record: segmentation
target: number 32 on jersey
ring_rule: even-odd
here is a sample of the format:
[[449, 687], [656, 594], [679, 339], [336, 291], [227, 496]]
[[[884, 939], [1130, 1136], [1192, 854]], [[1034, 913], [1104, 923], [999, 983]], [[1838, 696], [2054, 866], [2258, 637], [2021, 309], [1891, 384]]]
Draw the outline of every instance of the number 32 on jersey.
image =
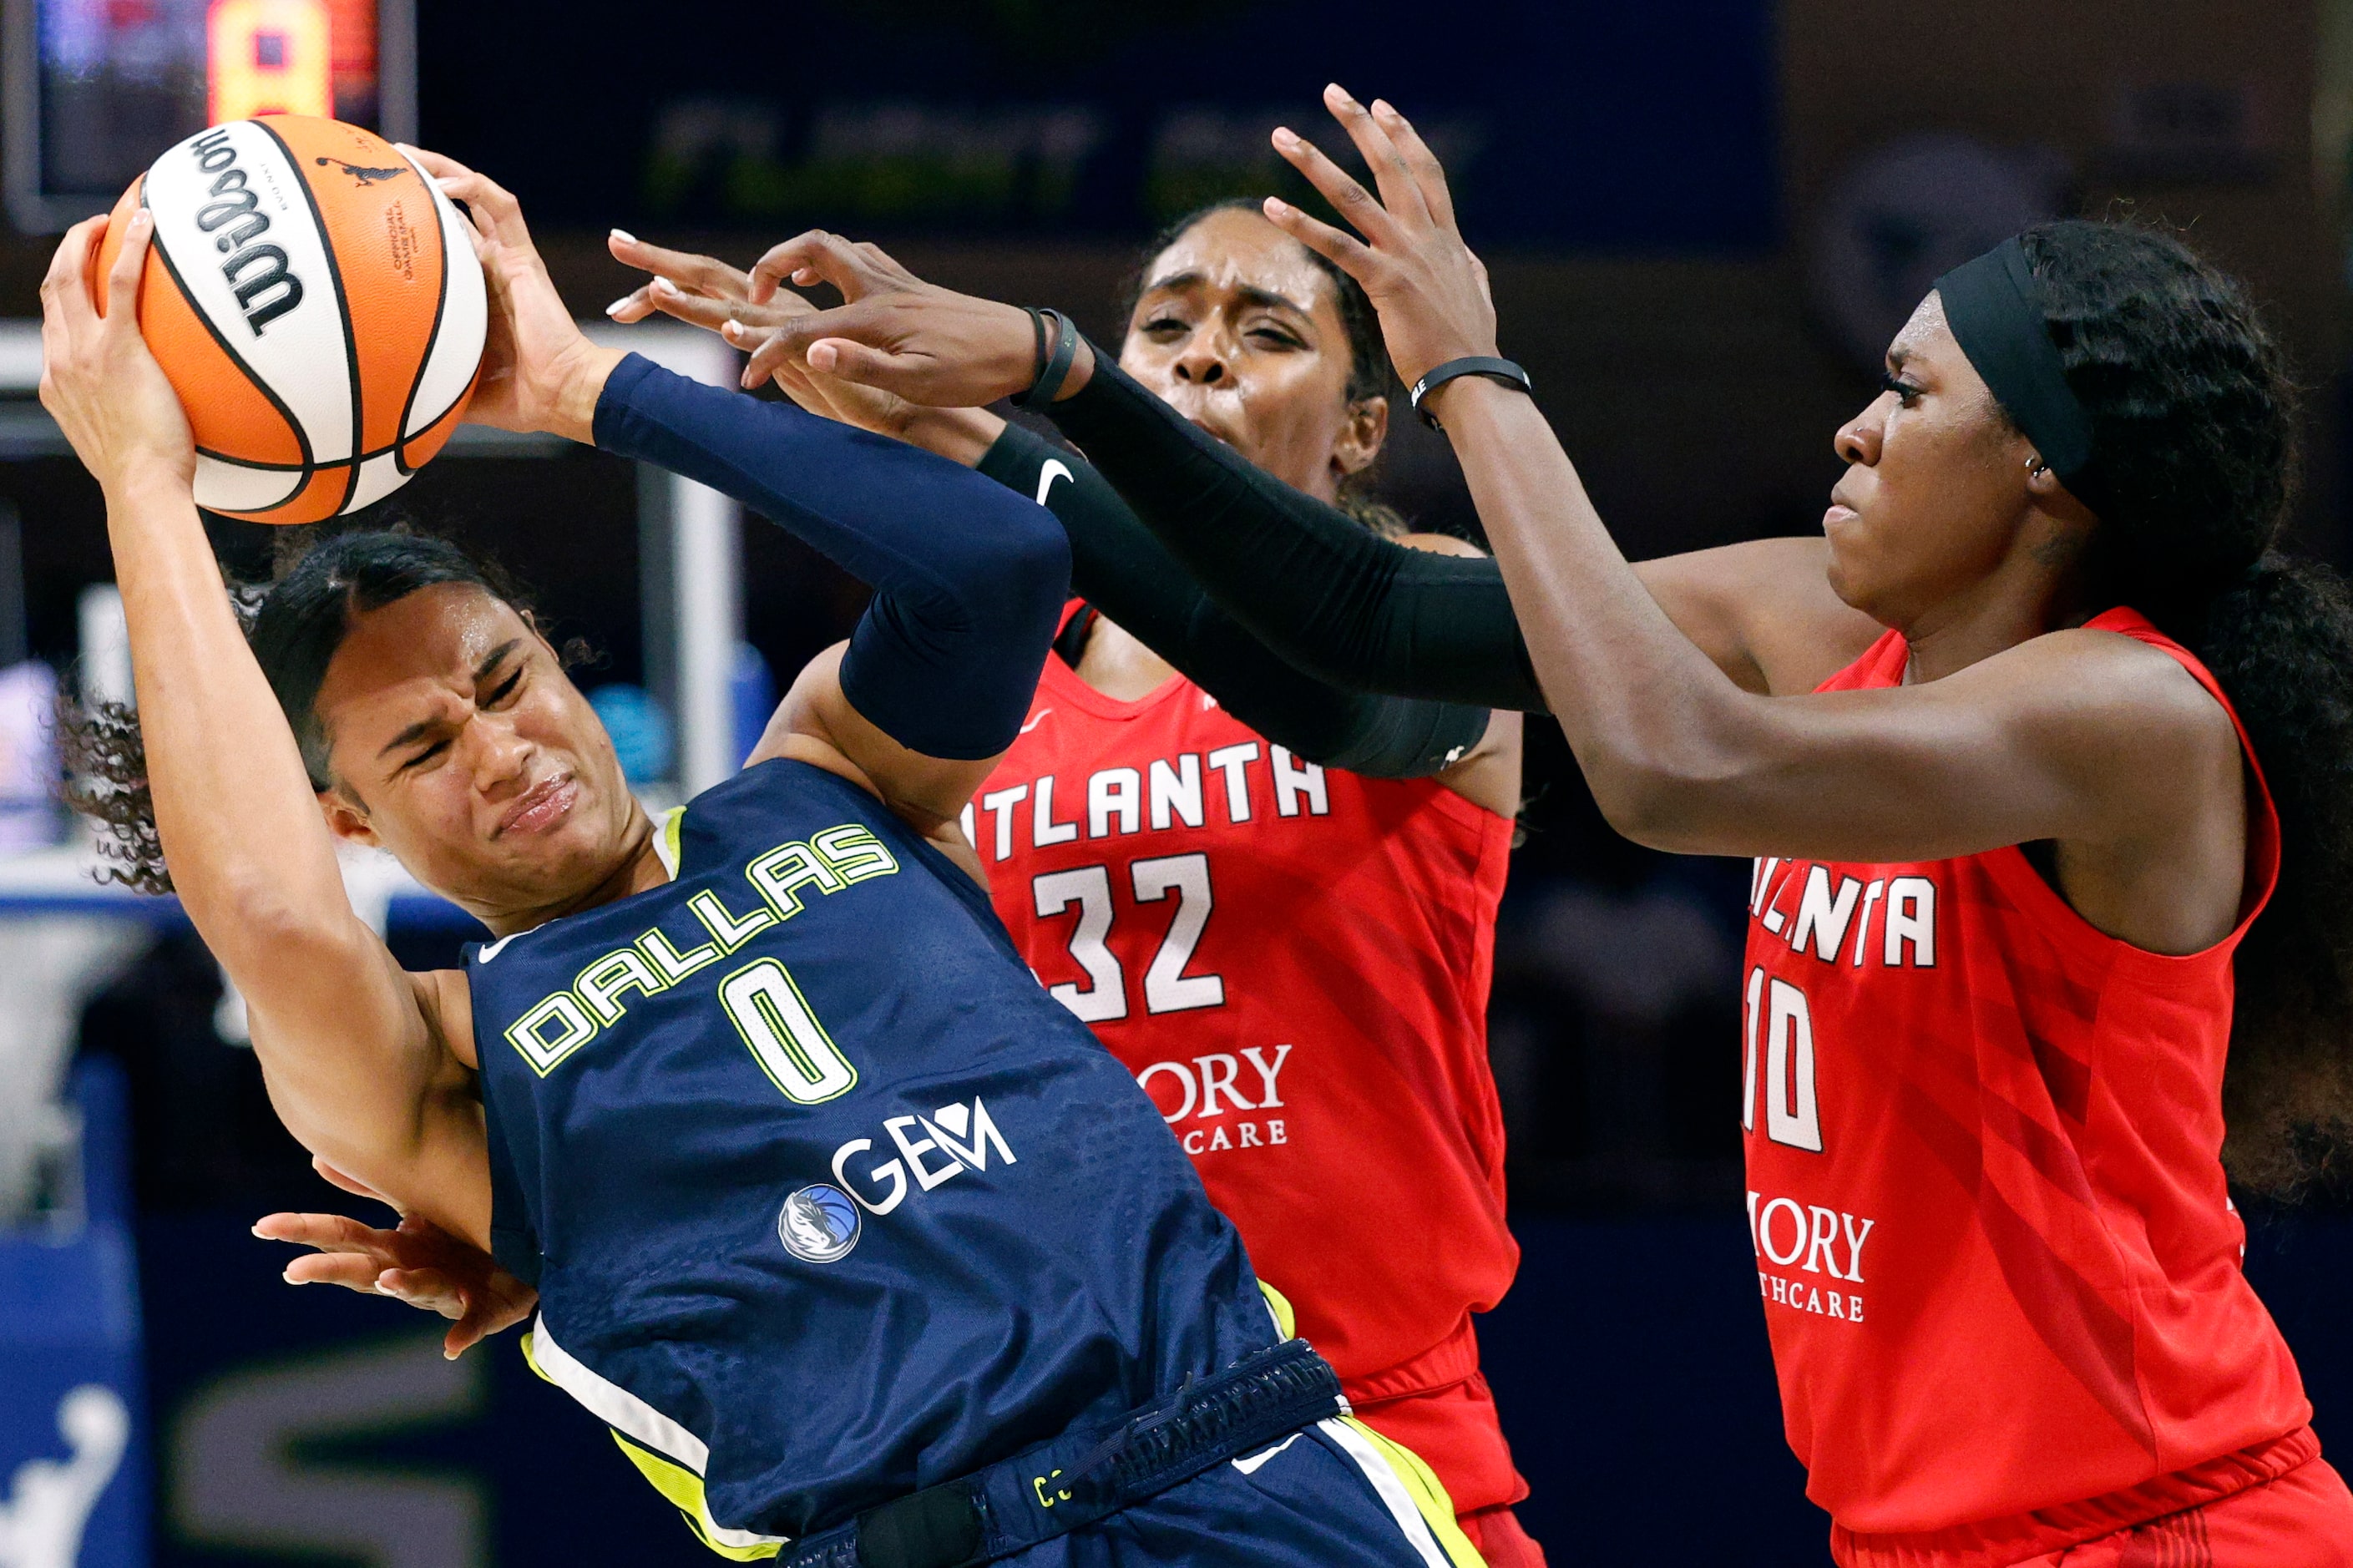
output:
[[[1125, 889], [1139, 905], [1175, 902], [1166, 931], [1143, 975], [1142, 994], [1145, 1013], [1158, 1015], [1221, 1005], [1225, 999], [1223, 977], [1216, 973], [1186, 973], [1213, 909], [1213, 896], [1207, 854], [1196, 853], [1134, 860], [1126, 868]], [[1113, 869], [1105, 864], [1040, 873], [1032, 881], [1033, 909], [1041, 920], [1060, 916], [1075, 906], [1078, 912], [1069, 938], [1069, 954], [1087, 978], [1085, 984], [1067, 981], [1050, 985], [1048, 991], [1079, 1018], [1092, 1024], [1126, 1018], [1131, 1011], [1124, 968], [1108, 942], [1114, 924]]]

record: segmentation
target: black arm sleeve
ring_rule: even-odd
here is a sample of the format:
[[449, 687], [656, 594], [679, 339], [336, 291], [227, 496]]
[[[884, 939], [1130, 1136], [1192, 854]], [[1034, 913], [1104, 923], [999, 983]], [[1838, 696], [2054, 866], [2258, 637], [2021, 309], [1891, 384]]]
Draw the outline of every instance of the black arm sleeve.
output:
[[1304, 674], [1268, 649], [1206, 595], [1105, 480], [1083, 458], [1017, 425], [1009, 425], [977, 466], [981, 473], [1024, 495], [1039, 497], [1063, 525], [1072, 550], [1072, 589], [1215, 698], [1242, 723], [1308, 760], [1371, 776], [1402, 778], [1435, 774], [1479, 743], [1492, 720], [1487, 708], [1351, 691]]
[[1097, 351], [1092, 376], [1081, 391], [1044, 411], [1088, 457], [1194, 580], [1248, 631], [1302, 670], [1345, 687], [1485, 707], [1542, 711], [1546, 708], [1498, 568], [1491, 559], [1436, 555], [1376, 537], [1337, 510], [1277, 480], [1191, 425]]
[[598, 447], [649, 461], [718, 489], [777, 522], [877, 591], [852, 635], [839, 671], [843, 693], [860, 714], [908, 749], [934, 757], [977, 761], [1009, 747], [1027, 711], [1068, 589], [1070, 554], [1063, 531], [1045, 511], [956, 464], [926, 452], [781, 405], [699, 384], [630, 354], [609, 376], [594, 416]]

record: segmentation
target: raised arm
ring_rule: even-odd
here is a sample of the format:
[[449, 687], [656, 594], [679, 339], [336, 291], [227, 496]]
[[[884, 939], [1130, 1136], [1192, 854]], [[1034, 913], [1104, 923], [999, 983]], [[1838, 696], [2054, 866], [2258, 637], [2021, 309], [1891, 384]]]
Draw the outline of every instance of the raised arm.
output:
[[1359, 689], [1495, 708], [1542, 710], [1544, 701], [1499, 573], [1490, 559], [1433, 555], [1377, 537], [1336, 509], [1282, 483], [1191, 423], [1089, 345], [1090, 372], [1078, 389], [1046, 410], [1060, 429], [1084, 450], [1173, 559], [1248, 630], [1301, 668], [1327, 681]]
[[[1287, 663], [1342, 689], [1400, 694], [1476, 707], [1545, 707], [1499, 567], [1490, 560], [1433, 554], [1375, 537], [1341, 513], [1276, 482], [1118, 373], [1082, 340], [1050, 414], [1078, 439], [1168, 553], [1224, 612]], [[918, 425], [906, 405], [972, 416], [979, 405], [1027, 390], [1034, 378], [1033, 331], [1023, 310], [923, 283], [874, 247], [815, 230], [773, 248], [749, 274], [717, 279], [728, 308], [714, 312], [656, 288], [615, 303], [621, 317], [656, 308], [718, 326], [751, 354], [744, 383], [825, 381], [881, 398], [893, 425]], [[1876, 631], [1831, 595], [1805, 556], [1818, 542], [1768, 541], [1642, 563], [1635, 572], [1671, 619], [1717, 668], [1750, 689], [1806, 690], [1857, 652]], [[839, 286], [848, 302], [820, 312], [797, 304], [768, 314], [778, 281]], [[968, 462], [976, 436], [962, 428], [952, 440]], [[650, 248], [619, 242], [623, 259]]]
[[781, 405], [703, 386], [631, 356], [612, 373], [596, 409], [595, 434], [600, 447], [657, 463], [726, 493], [782, 525], [877, 591], [840, 655], [814, 664], [783, 708], [778, 747], [789, 737], [839, 751], [894, 808], [928, 834], [953, 821], [1018, 731], [1069, 586], [1069, 545], [1051, 517], [1033, 502], [938, 456]]
[[[110, 273], [92, 279], [103, 217], [70, 229], [43, 284], [44, 401], [103, 490], [114, 563], [128, 621], [149, 780], [163, 850], [187, 913], [248, 1005], [255, 1049], [280, 1118], [304, 1145], [451, 1232], [487, 1245], [489, 1194], [480, 1109], [474, 1096], [461, 982], [406, 974], [348, 903], [329, 834], [288, 724], [239, 628], [193, 499], [194, 449], [181, 405], [141, 338], [132, 308], [153, 225], [143, 211], [132, 216]], [[118, 307], [101, 318], [92, 298], [94, 281]]]
[[[1523, 622], [1536, 672], [1604, 811], [1629, 835], [1671, 849], [1879, 861], [1938, 858], [2024, 842], [2054, 840], [2064, 881], [2071, 865], [2099, 867], [2096, 881], [2140, 894], [2198, 882], [2215, 836], [2200, 825], [2232, 820], [2239, 789], [2237, 744], [2221, 710], [2169, 658], [2124, 637], [2089, 630], [2010, 637], [1935, 679], [1891, 689], [1770, 698], [1743, 689], [1678, 629], [1612, 542], [1549, 426], [1527, 396], [1481, 378], [1461, 378], [1434, 393]], [[1494, 316], [1482, 269], [1458, 236], [1442, 172], [1404, 118], [1382, 104], [1368, 111], [1335, 86], [1325, 100], [1366, 158], [1381, 190], [1377, 201], [1305, 140], [1279, 131], [1275, 144], [1366, 237], [1361, 241], [1276, 201], [1268, 216], [1357, 277], [1375, 301], [1398, 373], [1410, 383], [1445, 360], [1494, 353]], [[2135, 931], [2176, 952], [2197, 944], [2233, 897], [2183, 921], [2158, 915]], [[2143, 899], [2134, 921], [2166, 900]]]
[[919, 830], [951, 845], [962, 807], [1018, 731], [1068, 587], [1068, 545], [1052, 519], [1034, 503], [937, 456], [782, 405], [702, 385], [585, 339], [553, 287], [512, 194], [452, 160], [420, 151], [416, 156], [470, 213], [507, 342], [493, 342], [496, 379], [486, 366], [488, 420], [551, 432], [662, 466], [726, 493], [796, 534], [877, 591], [845, 647], [815, 659], [796, 682], [753, 760], [794, 755], [861, 783]]
[[[1376, 682], [1332, 682], [1281, 657], [1218, 603], [1087, 458], [981, 408], [930, 408], [840, 378], [812, 374], [801, 361], [786, 359], [774, 366], [774, 381], [805, 408], [946, 456], [1046, 506], [1062, 524], [1072, 552], [1071, 589], [1217, 699], [1248, 726], [1310, 760], [1379, 777], [1416, 777], [1440, 773], [1479, 748], [1492, 727], [1490, 711], [1466, 703], [1380, 695]], [[640, 321], [657, 311], [722, 334], [741, 349], [756, 350], [775, 330], [815, 309], [787, 289], [759, 305], [750, 301], [750, 276], [709, 257], [665, 249], [617, 232], [607, 242], [617, 260], [654, 272], [654, 279], [607, 308], [619, 322]], [[848, 279], [854, 295], [916, 281], [880, 249], [863, 245], [844, 250], [858, 275]]]

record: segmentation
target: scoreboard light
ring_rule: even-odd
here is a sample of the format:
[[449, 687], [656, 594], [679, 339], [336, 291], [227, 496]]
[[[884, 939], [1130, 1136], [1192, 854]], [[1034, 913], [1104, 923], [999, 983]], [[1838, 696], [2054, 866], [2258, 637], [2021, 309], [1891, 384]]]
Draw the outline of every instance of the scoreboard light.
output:
[[276, 113], [332, 116], [400, 141], [416, 141], [413, 0], [0, 0], [0, 110], [4, 110], [7, 216], [23, 232], [54, 232], [110, 207], [121, 192], [164, 149], [215, 122]]
[[208, 122], [212, 124], [269, 114], [333, 117], [334, 99], [330, 13], [325, 0], [213, 0], [207, 22]]

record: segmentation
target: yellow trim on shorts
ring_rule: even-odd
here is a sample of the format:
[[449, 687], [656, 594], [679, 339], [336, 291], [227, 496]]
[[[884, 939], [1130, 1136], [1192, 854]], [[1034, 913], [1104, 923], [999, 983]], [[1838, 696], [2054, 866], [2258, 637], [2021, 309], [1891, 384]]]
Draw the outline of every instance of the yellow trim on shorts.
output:
[[1295, 1323], [1295, 1311], [1286, 1297], [1282, 1292], [1261, 1279], [1258, 1285], [1274, 1321], [1277, 1330], [1282, 1340], [1287, 1341], [1297, 1337]]
[[1419, 1457], [1404, 1446], [1388, 1438], [1352, 1415], [1339, 1418], [1352, 1430], [1370, 1443], [1396, 1474], [1439, 1544], [1455, 1568], [1485, 1568], [1484, 1561], [1458, 1523], [1455, 1509], [1441, 1481]]
[[658, 1492], [678, 1508], [702, 1543], [722, 1556], [735, 1562], [751, 1562], [776, 1557], [783, 1542], [766, 1541], [739, 1547], [721, 1543], [705, 1525], [710, 1517], [702, 1480], [690, 1470], [631, 1442], [616, 1430], [611, 1434], [617, 1446]]
[[[618, 1431], [608, 1428], [609, 1435], [643, 1476], [663, 1498], [678, 1509], [701, 1542], [722, 1556], [739, 1563], [776, 1557], [784, 1540], [764, 1540], [739, 1546], [723, 1543], [714, 1536], [719, 1528], [710, 1515], [702, 1479], [691, 1470], [628, 1439]], [[538, 1362], [533, 1332], [527, 1331], [520, 1337], [521, 1349], [531, 1370], [544, 1382], [556, 1383]]]

